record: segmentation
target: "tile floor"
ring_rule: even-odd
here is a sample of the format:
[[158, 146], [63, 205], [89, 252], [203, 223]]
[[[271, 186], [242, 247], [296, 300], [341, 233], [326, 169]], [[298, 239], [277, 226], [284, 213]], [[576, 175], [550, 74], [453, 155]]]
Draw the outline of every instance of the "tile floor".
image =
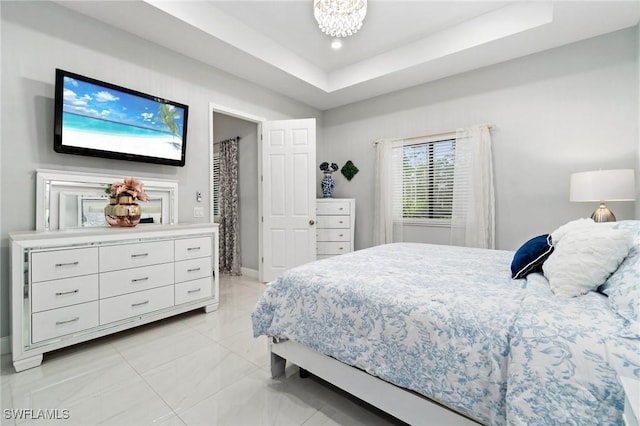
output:
[[[218, 311], [207, 314], [199, 310], [47, 354], [41, 366], [15, 374], [9, 355], [2, 356], [1, 381], [1, 425], [93, 425], [97, 424], [124, 425], [384, 425], [399, 424], [397, 420], [349, 396], [316, 378], [301, 379], [295, 366], [288, 365], [286, 377], [277, 379], [270, 378], [266, 337], [252, 338], [250, 313], [265, 286], [250, 278], [222, 276], [220, 283], [221, 304]], [[31, 420], [7, 418], [10, 409], [57, 409], [61, 420]]]

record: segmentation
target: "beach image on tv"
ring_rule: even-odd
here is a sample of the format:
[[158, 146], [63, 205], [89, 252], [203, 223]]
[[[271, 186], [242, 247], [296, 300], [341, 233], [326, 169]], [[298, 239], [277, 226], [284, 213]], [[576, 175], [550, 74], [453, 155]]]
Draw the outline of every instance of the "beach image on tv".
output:
[[181, 159], [183, 139], [184, 109], [176, 106], [64, 76], [63, 103], [63, 132], [62, 137], [64, 145], [93, 149], [177, 160]]

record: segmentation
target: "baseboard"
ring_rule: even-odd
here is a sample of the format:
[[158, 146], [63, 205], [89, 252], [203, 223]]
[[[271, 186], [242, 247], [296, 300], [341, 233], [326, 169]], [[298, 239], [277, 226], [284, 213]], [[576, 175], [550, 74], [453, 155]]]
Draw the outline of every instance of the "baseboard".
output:
[[11, 337], [9, 336], [5, 336], [0, 338], [0, 355], [4, 355], [10, 353], [11, 353]]
[[248, 277], [253, 278], [257, 280], [259, 275], [258, 271], [253, 269], [242, 267], [241, 266], [241, 271], [242, 275]]

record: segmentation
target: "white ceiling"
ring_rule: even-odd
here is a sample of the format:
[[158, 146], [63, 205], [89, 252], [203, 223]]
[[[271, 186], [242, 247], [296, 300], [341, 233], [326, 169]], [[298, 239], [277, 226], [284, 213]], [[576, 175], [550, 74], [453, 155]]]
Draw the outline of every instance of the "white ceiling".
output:
[[320, 32], [313, 16], [313, 0], [272, 1], [268, 0], [132, 1], [60, 1], [62, 5], [248, 80], [270, 88], [321, 110], [325, 110], [386, 93], [636, 25], [640, 18], [639, 0], [557, 1], [412, 0], [370, 0], [367, 14], [362, 28], [356, 35], [343, 39], [344, 47], [337, 52], [330, 48], [331, 38]]

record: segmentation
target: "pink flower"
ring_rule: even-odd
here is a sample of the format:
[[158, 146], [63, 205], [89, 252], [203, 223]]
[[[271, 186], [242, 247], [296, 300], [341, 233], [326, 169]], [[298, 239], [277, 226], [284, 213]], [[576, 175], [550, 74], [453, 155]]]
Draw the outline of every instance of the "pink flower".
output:
[[111, 194], [111, 196], [116, 197], [120, 195], [128, 195], [132, 197], [141, 201], [148, 201], [149, 197], [143, 190], [143, 183], [139, 180], [134, 177], [129, 176], [124, 178], [124, 182], [116, 182], [111, 184], [109, 189], [107, 192]]

